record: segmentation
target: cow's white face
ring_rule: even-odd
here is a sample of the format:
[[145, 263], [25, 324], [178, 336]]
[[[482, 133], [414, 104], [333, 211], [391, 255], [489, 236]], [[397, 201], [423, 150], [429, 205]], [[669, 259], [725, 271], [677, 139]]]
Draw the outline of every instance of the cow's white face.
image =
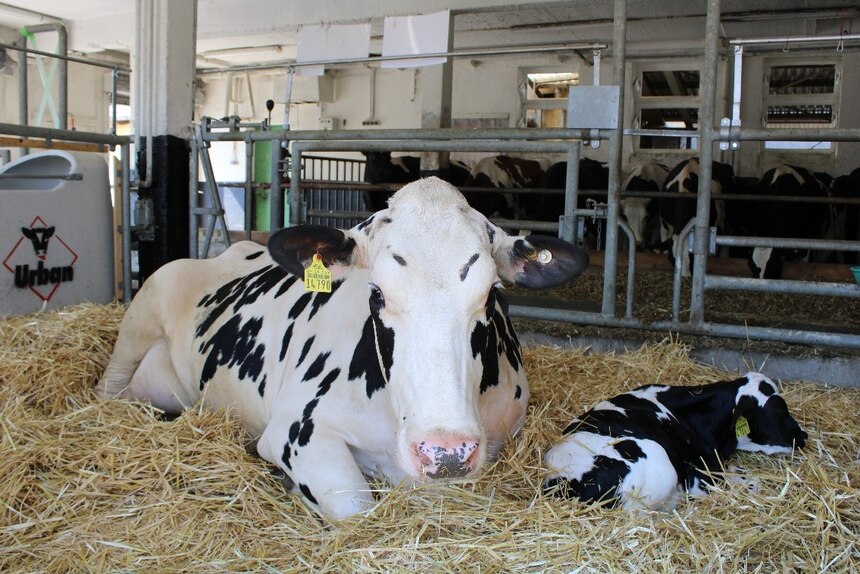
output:
[[[468, 476], [479, 471], [487, 455], [487, 436], [477, 411], [491, 327], [496, 311], [496, 292], [503, 280], [527, 287], [548, 287], [572, 279], [587, 267], [587, 257], [581, 249], [551, 237], [510, 237], [469, 206], [455, 187], [438, 179], [430, 178], [408, 184], [390, 199], [389, 207], [347, 232], [317, 227], [312, 241], [298, 228], [284, 230], [283, 251], [269, 241], [273, 257], [291, 272], [307, 264], [314, 252], [319, 252], [337, 278], [360, 268], [366, 269], [356, 276], [367, 277], [368, 328], [374, 341], [372, 347], [399, 426], [397, 433], [397, 459], [404, 472], [416, 477]], [[492, 354], [498, 358], [498, 348], [517, 343], [492, 340]]]

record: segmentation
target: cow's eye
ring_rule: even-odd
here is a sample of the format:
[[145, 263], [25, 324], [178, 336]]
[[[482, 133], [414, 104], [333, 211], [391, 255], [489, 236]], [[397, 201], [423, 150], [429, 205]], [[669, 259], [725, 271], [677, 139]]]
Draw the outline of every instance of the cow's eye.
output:
[[380, 288], [376, 284], [369, 284], [370, 292], [370, 300], [369, 300], [371, 311], [377, 312], [385, 306], [385, 302], [383, 294]]

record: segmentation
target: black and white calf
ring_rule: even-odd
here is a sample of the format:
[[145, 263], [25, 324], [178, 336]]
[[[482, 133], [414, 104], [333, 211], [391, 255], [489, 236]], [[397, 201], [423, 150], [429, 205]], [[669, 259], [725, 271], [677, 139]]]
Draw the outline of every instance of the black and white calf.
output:
[[703, 494], [712, 480], [711, 472], [720, 472], [723, 460], [736, 450], [758, 451], [769, 454], [790, 452], [805, 445], [807, 435], [792, 417], [775, 384], [764, 375], [750, 372], [738, 379], [699, 386], [669, 386], [647, 385], [600, 402], [565, 428], [564, 438], [546, 453], [545, 460], [551, 472], [544, 484], [545, 489], [558, 495], [590, 502], [608, 500], [627, 509], [654, 509], [669, 510], [675, 506], [685, 491], [695, 494]]
[[[395, 484], [428, 478], [474, 476], [523, 425], [529, 393], [518, 344], [500, 288], [502, 281], [532, 289], [562, 284], [586, 270], [586, 252], [557, 238], [509, 236], [470, 207], [456, 188], [434, 177], [406, 185], [389, 200], [389, 207], [348, 231], [303, 225], [273, 233], [267, 248], [240, 241], [214, 260], [177, 260], [159, 269], [145, 283], [125, 313], [111, 361], [96, 389], [101, 396], [144, 400], [172, 414], [201, 402], [207, 407], [229, 409], [257, 442], [258, 455], [282, 469], [309, 503], [329, 517], [340, 518], [366, 510], [374, 500], [365, 475], [380, 475]], [[300, 276], [317, 254], [331, 273], [331, 293], [306, 291]]]

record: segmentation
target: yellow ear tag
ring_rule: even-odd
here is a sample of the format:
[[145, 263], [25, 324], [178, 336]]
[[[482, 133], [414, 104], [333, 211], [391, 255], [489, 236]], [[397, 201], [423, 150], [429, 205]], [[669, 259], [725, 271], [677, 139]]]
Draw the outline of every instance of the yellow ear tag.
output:
[[750, 434], [750, 429], [749, 424], [746, 418], [740, 415], [737, 420], [735, 425], [736, 437], [739, 438], [746, 436]]
[[319, 254], [314, 254], [312, 261], [309, 267], [304, 270], [304, 283], [306, 291], [317, 292], [331, 293], [332, 289], [332, 273], [325, 267]]

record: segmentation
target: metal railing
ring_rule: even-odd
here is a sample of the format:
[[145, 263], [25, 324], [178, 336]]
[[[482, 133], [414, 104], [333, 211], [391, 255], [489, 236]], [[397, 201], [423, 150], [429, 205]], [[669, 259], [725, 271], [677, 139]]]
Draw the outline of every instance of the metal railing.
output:
[[[681, 240], [692, 239], [693, 266], [690, 315], [686, 321], [680, 318], [681, 278], [681, 257], [686, 257], [687, 250], [678, 251], [674, 279], [672, 320], [647, 322], [634, 318], [633, 303], [635, 292], [635, 254], [629, 249], [627, 308], [624, 318], [616, 315], [616, 290], [618, 230], [625, 231], [632, 247], [632, 235], [619, 219], [620, 185], [620, 141], [622, 136], [677, 136], [676, 131], [635, 129], [585, 130], [563, 128], [519, 129], [432, 130], [260, 131], [240, 136], [228, 133], [203, 133], [205, 141], [271, 141], [275, 150], [289, 145], [292, 159], [289, 195], [291, 225], [303, 223], [313, 211], [307, 210], [306, 188], [302, 178], [301, 158], [310, 151], [466, 151], [562, 153], [567, 157], [568, 163], [564, 210], [558, 227], [561, 237], [572, 240], [576, 217], [597, 215], [594, 210], [577, 209], [578, 190], [577, 185], [581, 141], [596, 139], [609, 142], [609, 185], [605, 215], [607, 222], [602, 305], [599, 313], [540, 307], [511, 305], [511, 315], [532, 319], [570, 322], [587, 325], [668, 331], [690, 334], [860, 348], [860, 335], [707, 322], [704, 318], [705, 292], [711, 289], [760, 290], [782, 293], [809, 293], [850, 297], [860, 297], [860, 286], [847, 283], [818, 284], [808, 282], [744, 279], [709, 275], [706, 270], [712, 235], [709, 223], [711, 195], [710, 184], [715, 143], [751, 140], [860, 141], [860, 129], [849, 128], [829, 129], [753, 129], [731, 126], [726, 118], [718, 122], [716, 115], [716, 72], [719, 49], [720, 0], [708, 0], [704, 66], [701, 82], [702, 101], [699, 132], [693, 135], [700, 140], [699, 184], [696, 215], [681, 233]], [[860, 242], [844, 242], [758, 238], [718, 237], [714, 240], [717, 245], [795, 246], [860, 251]], [[614, 82], [623, 85], [623, 65], [626, 40], [626, 0], [614, 0], [613, 38]], [[283, 211], [284, 194], [279, 177], [272, 180], [272, 229], [284, 224], [276, 219]], [[649, 193], [636, 192], [623, 195], [635, 197], [651, 197]], [[349, 211], [333, 210], [328, 215], [347, 216]], [[750, 196], [736, 199], [755, 201], [763, 198]], [[791, 196], [788, 201], [805, 201]]]

